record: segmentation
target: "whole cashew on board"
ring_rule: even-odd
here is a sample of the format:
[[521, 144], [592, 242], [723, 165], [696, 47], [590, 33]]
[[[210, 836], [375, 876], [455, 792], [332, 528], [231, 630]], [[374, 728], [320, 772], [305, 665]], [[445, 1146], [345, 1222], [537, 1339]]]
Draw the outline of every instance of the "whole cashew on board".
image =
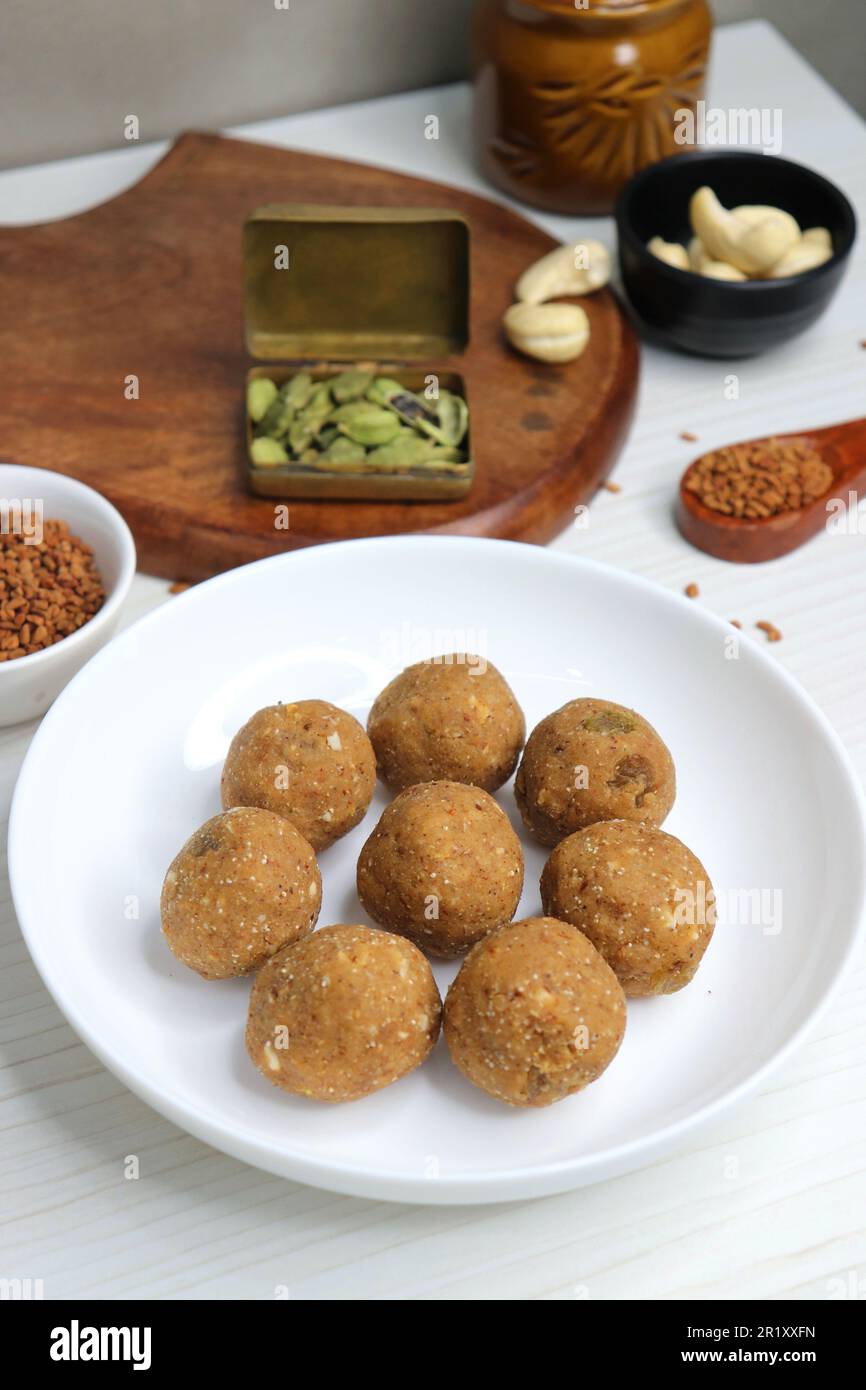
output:
[[523, 354], [544, 362], [561, 363], [572, 361], [581, 355], [589, 343], [591, 332], [589, 317], [580, 305], [560, 302], [563, 298], [587, 296], [604, 287], [610, 278], [610, 256], [605, 246], [596, 241], [587, 240], [564, 244], [554, 249], [528, 268], [518, 280], [515, 291], [517, 302], [506, 311], [503, 321], [505, 335], [512, 347]]

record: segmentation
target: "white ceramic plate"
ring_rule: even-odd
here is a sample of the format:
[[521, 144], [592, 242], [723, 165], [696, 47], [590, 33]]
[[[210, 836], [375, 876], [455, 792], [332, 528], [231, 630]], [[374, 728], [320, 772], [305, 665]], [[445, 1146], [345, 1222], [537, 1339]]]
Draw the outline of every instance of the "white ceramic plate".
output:
[[[349, 543], [298, 552], [236, 570], [173, 600], [115, 639], [75, 678], [46, 717], [24, 762], [11, 811], [9, 855], [14, 902], [32, 955], [58, 1004], [93, 1051], [146, 1101], [204, 1141], [280, 1175], [362, 1196], [425, 1202], [473, 1202], [535, 1196], [610, 1177], [655, 1159], [762, 1080], [792, 1047], [827, 999], [855, 945], [864, 899], [864, 806], [843, 749], [820, 712], [766, 652], [746, 637], [732, 659], [736, 633], [701, 607], [623, 572], [529, 546], [457, 538], [419, 537]], [[607, 1074], [586, 1092], [545, 1110], [511, 1111], [471, 1087], [451, 1064], [443, 1040], [421, 1070], [372, 1098], [333, 1108], [286, 1096], [267, 1083], [246, 1059], [243, 1037], [249, 982], [206, 983], [173, 960], [159, 931], [158, 900], [165, 867], [194, 827], [219, 810], [218, 775], [231, 735], [255, 709], [281, 699], [324, 697], [364, 718], [374, 695], [396, 671], [425, 654], [477, 650], [500, 666], [525, 708], [529, 726], [570, 698], [593, 693], [637, 708], [661, 731], [676, 758], [680, 793], [666, 827], [689, 843], [708, 868], [729, 921], [718, 928], [696, 981], [676, 997], [632, 1002], [625, 1042]], [[364, 920], [353, 888], [356, 856], [386, 801], [379, 792], [364, 823], [320, 858], [326, 892], [320, 922]], [[528, 845], [523, 915], [536, 914], [543, 851]], [[443, 993], [456, 968], [436, 967]], [[509, 787], [499, 799], [518, 821]]]

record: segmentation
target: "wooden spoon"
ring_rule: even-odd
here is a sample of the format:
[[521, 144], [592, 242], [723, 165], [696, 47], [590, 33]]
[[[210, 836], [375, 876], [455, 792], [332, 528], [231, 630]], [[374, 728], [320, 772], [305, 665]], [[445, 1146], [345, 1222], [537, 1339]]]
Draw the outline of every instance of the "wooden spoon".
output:
[[[833, 483], [824, 494], [802, 508], [760, 519], [736, 518], [711, 509], [702, 502], [697, 493], [687, 490], [686, 483], [698, 460], [691, 464], [681, 480], [676, 511], [677, 522], [684, 537], [699, 549], [724, 560], [741, 563], [757, 563], [777, 558], [792, 551], [826, 527], [832, 513], [828, 513], [828, 503], [836, 498], [847, 507], [850, 501], [855, 505], [866, 492], [866, 418], [812, 431], [774, 435], [773, 440], [779, 443], [802, 443], [818, 451], [833, 471]], [[756, 440], [749, 443], [764, 443], [769, 441]]]

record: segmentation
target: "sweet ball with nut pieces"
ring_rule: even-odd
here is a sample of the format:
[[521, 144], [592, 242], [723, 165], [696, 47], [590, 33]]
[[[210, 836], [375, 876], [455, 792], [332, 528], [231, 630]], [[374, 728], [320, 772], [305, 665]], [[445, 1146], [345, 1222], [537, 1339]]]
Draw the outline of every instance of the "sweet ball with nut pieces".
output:
[[311, 933], [321, 907], [322, 883], [313, 849], [293, 825], [265, 809], [239, 806], [210, 819], [192, 835], [168, 868], [161, 895], [162, 929], [170, 949], [179, 960], [206, 979], [228, 979], [257, 970], [273, 953]]
[[607, 701], [585, 698], [570, 702], [541, 721], [529, 737], [515, 782], [515, 794], [525, 825], [541, 844], [554, 845], [573, 832], [601, 820], [626, 819], [653, 825], [661, 825], [674, 804], [676, 789], [675, 769], [670, 752], [654, 728], [635, 711]]
[[318, 852], [356, 827], [367, 811], [375, 786], [376, 773], [374, 751], [362, 726], [350, 714], [323, 700], [309, 700], [275, 705], [257, 711], [234, 736], [222, 772], [221, 791], [223, 806], [247, 805], [265, 808], [289, 820]]
[[563, 840], [552, 852], [541, 877], [541, 894], [544, 911], [580, 928], [610, 965], [628, 996], [670, 994], [686, 986], [695, 975], [714, 931], [715, 899], [709, 876], [698, 858], [675, 837], [657, 829], [622, 820], [598, 823]]
[[506, 782], [515, 769], [525, 737], [525, 719], [514, 694], [498, 670], [479, 656], [464, 653], [442, 656], [410, 666], [387, 685], [371, 707], [367, 728], [375, 753], [380, 777], [395, 792], [419, 782], [450, 781], [467, 783], [493, 792]]
[[585, 1088], [599, 1077], [616, 1055], [624, 1035], [626, 1020], [625, 997], [614, 973], [585, 936], [571, 926], [548, 916], [505, 925], [482, 939], [470, 952], [449, 990], [444, 1009], [444, 1032], [452, 1059], [468, 1080], [494, 1098], [518, 1107], [545, 1107]]
[[489, 794], [479, 788], [452, 782], [420, 783], [404, 790], [387, 808], [362, 850], [356, 871], [359, 898], [372, 919], [387, 929], [404, 935], [432, 954], [447, 958], [462, 954], [485, 934], [513, 917], [522, 893], [524, 870], [522, 848], [507, 816]]
[[319, 1101], [334, 1103], [356, 1100], [388, 1086], [416, 1068], [427, 1057], [439, 1035], [442, 1003], [429, 965], [422, 953], [407, 939], [361, 925], [326, 926], [307, 939], [276, 954], [258, 974], [251, 995], [246, 1033], [247, 1052], [264, 1077], [285, 1091]]

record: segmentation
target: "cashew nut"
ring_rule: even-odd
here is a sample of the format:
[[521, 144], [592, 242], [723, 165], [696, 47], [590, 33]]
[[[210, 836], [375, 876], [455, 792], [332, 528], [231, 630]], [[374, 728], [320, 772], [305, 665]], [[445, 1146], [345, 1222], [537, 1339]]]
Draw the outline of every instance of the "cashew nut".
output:
[[775, 209], [752, 221], [749, 214], [740, 217], [722, 206], [712, 189], [704, 186], [693, 195], [690, 204], [691, 221], [694, 232], [701, 240], [713, 260], [725, 261], [747, 274], [760, 275], [768, 273], [800, 240], [800, 229], [795, 219], [788, 213]]
[[774, 265], [768, 274], [768, 278], [781, 278], [797, 275], [823, 264], [833, 256], [832, 244], [829, 248], [818, 239], [805, 236], [778, 262]]
[[769, 205], [740, 205], [731, 210], [733, 215], [740, 221], [752, 226], [770, 216], [774, 215], [779, 211], [776, 207]]
[[730, 263], [723, 261], [707, 259], [703, 263], [699, 273], [706, 278], [732, 282], [745, 282], [750, 278]]
[[[763, 278], [781, 278], [799, 274], [816, 267], [832, 257], [834, 250], [831, 233], [824, 227], [814, 227], [803, 231], [801, 239], [765, 274]], [[757, 205], [743, 205], [733, 209], [733, 216], [754, 226], [768, 216], [778, 215], [779, 210], [771, 206]]]
[[545, 362], [562, 363], [575, 359], [584, 351], [590, 339], [590, 325], [586, 313], [578, 305], [555, 303], [524, 303], [513, 304], [506, 312], [503, 322], [505, 333], [512, 346], [529, 356]]
[[823, 247], [832, 255], [834, 252], [834, 246], [832, 236], [829, 230], [824, 227], [816, 227], [804, 230], [802, 237], [803, 241], [818, 245]]
[[796, 220], [787, 212], [768, 205], [741, 205], [729, 211], [723, 207], [712, 190], [704, 186], [691, 199], [690, 211], [694, 235], [686, 248], [657, 236], [648, 243], [648, 249], [666, 263], [714, 279], [739, 282], [752, 278], [779, 278], [797, 275], [825, 263], [834, 253], [833, 238], [827, 227], [813, 227], [801, 233]]
[[688, 271], [691, 267], [688, 254], [684, 246], [678, 243], [667, 242], [661, 236], [654, 236], [648, 244], [648, 249], [652, 254], [665, 263], [675, 268]]
[[688, 252], [689, 268], [704, 277], [735, 282], [745, 281], [748, 277], [741, 271], [727, 262], [713, 259], [699, 237], [694, 237], [689, 244]]
[[699, 273], [701, 267], [704, 262], [710, 259], [706, 250], [699, 237], [693, 236], [688, 244], [687, 252], [691, 269]]
[[610, 276], [610, 258], [607, 249], [599, 242], [589, 240], [560, 246], [543, 257], [524, 272], [516, 285], [516, 297], [518, 301], [530, 304], [540, 304], [559, 297], [585, 295], [596, 291], [608, 283]]

